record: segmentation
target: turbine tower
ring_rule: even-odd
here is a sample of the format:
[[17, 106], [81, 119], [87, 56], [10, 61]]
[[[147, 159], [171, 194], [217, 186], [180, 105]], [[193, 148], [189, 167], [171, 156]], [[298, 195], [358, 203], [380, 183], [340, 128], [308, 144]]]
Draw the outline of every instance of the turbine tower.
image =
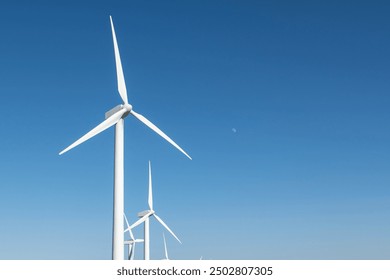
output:
[[105, 130], [114, 125], [115, 125], [114, 161], [114, 190], [113, 223], [112, 260], [124, 260], [124, 248], [123, 244], [124, 238], [123, 234], [124, 224], [123, 218], [124, 208], [124, 118], [130, 114], [139, 120], [167, 141], [184, 154], [190, 159], [192, 158], [169, 137], [145, 117], [137, 113], [132, 109], [132, 105], [128, 103], [127, 92], [123, 72], [119, 51], [112, 19], [110, 15], [110, 18], [115, 55], [118, 90], [123, 103], [113, 108], [105, 114], [106, 119], [72, 144], [59, 153], [60, 155], [66, 152]]
[[173, 232], [165, 223], [155, 212], [153, 208], [152, 182], [151, 169], [151, 164], [149, 160], [149, 189], [148, 200], [149, 210], [146, 210], [142, 212], [138, 213], [138, 217], [140, 217], [140, 219], [136, 221], [133, 225], [130, 226], [129, 230], [133, 229], [134, 228], [142, 223], [144, 223], [144, 259], [149, 261], [150, 257], [150, 250], [149, 243], [150, 245], [149, 223], [149, 217], [153, 216], [154, 217], [155, 217], [158, 222], [170, 232], [172, 236], [174, 236], [179, 243], [182, 243], [179, 239]]

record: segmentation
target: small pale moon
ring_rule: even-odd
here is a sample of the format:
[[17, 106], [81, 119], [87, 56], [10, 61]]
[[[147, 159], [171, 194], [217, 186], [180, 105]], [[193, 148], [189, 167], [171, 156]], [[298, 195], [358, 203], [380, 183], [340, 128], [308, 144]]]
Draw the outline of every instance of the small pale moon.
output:
[[232, 128], [232, 132], [235, 133], [238, 131], [234, 128]]

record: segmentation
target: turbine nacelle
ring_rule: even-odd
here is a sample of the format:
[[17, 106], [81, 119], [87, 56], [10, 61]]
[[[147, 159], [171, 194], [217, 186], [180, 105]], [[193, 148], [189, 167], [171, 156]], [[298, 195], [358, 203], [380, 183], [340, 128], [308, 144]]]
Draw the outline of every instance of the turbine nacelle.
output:
[[140, 218], [141, 218], [145, 216], [150, 216], [154, 214], [156, 212], [153, 210], [147, 210], [140, 212], [136, 215]]
[[133, 240], [125, 240], [124, 243], [126, 245], [133, 245], [135, 243], [140, 242], [144, 242], [144, 239], [135, 239]]
[[121, 104], [116, 106], [110, 110], [105, 113], [105, 119], [107, 119], [109, 118], [116, 113], [123, 109], [127, 110], [123, 114], [122, 116], [125, 117], [132, 111], [132, 105], [127, 103], [128, 104]]

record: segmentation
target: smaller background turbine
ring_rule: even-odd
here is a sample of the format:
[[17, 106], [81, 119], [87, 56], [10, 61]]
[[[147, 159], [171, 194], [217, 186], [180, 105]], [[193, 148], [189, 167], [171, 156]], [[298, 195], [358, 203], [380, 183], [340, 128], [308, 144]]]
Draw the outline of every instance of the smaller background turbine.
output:
[[129, 235], [130, 239], [125, 241], [124, 240], [124, 245], [128, 245], [128, 260], [134, 260], [135, 250], [136, 243], [144, 242], [144, 239], [135, 239], [132, 231], [128, 222], [126, 215], [124, 214], [125, 221], [127, 226], [126, 230], [123, 232], [129, 232]]
[[149, 187], [148, 200], [149, 210], [148, 210], [143, 211], [137, 214], [141, 218], [129, 227], [130, 230], [134, 228], [143, 223], [144, 223], [144, 258], [145, 260], [149, 260], [150, 253], [149, 250], [150, 239], [149, 238], [150, 234], [149, 233], [149, 217], [153, 216], [165, 229], [169, 231], [174, 238], [181, 244], [181, 241], [167, 225], [155, 212], [153, 206], [152, 182], [151, 169], [151, 163], [149, 160]]

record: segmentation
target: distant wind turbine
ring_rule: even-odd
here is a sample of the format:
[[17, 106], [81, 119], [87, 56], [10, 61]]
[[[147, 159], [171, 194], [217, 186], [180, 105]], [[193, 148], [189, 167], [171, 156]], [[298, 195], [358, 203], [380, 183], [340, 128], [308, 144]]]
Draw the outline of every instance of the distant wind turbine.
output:
[[132, 229], [144, 222], [144, 259], [149, 261], [150, 257], [150, 250], [149, 243], [150, 245], [149, 223], [149, 217], [153, 216], [162, 225], [170, 232], [173, 237], [175, 237], [178, 242], [181, 243], [179, 239], [173, 232], [165, 223], [155, 212], [153, 208], [152, 182], [151, 169], [151, 164], [149, 160], [149, 188], [148, 201], [149, 209], [139, 213], [138, 216], [141, 218], [129, 227]]
[[59, 153], [60, 155], [66, 152], [105, 130], [114, 125], [115, 125], [114, 163], [114, 180], [113, 233], [113, 239], [112, 258], [115, 260], [124, 260], [123, 231], [124, 225], [123, 221], [124, 205], [124, 118], [130, 114], [139, 120], [162, 137], [189, 158], [191, 159], [191, 157], [169, 137], [145, 117], [137, 113], [132, 109], [132, 105], [128, 103], [127, 93], [122, 66], [117, 42], [113, 22], [111, 16], [110, 17], [115, 56], [118, 90], [123, 103], [108, 111], [105, 115], [105, 120], [86, 134]]
[[128, 222], [126, 215], [124, 213], [124, 217], [126, 222], [127, 227], [126, 230], [127, 232], [128, 230], [130, 239], [125, 241], [124, 244], [124, 245], [128, 245], [128, 260], [134, 260], [135, 250], [136, 243], [144, 242], [144, 240], [142, 239], [135, 239], [135, 238]]
[[163, 231], [163, 237], [164, 245], [165, 255], [165, 259], [162, 260], [169, 260], [167, 247], [166, 242], [165, 235]]

